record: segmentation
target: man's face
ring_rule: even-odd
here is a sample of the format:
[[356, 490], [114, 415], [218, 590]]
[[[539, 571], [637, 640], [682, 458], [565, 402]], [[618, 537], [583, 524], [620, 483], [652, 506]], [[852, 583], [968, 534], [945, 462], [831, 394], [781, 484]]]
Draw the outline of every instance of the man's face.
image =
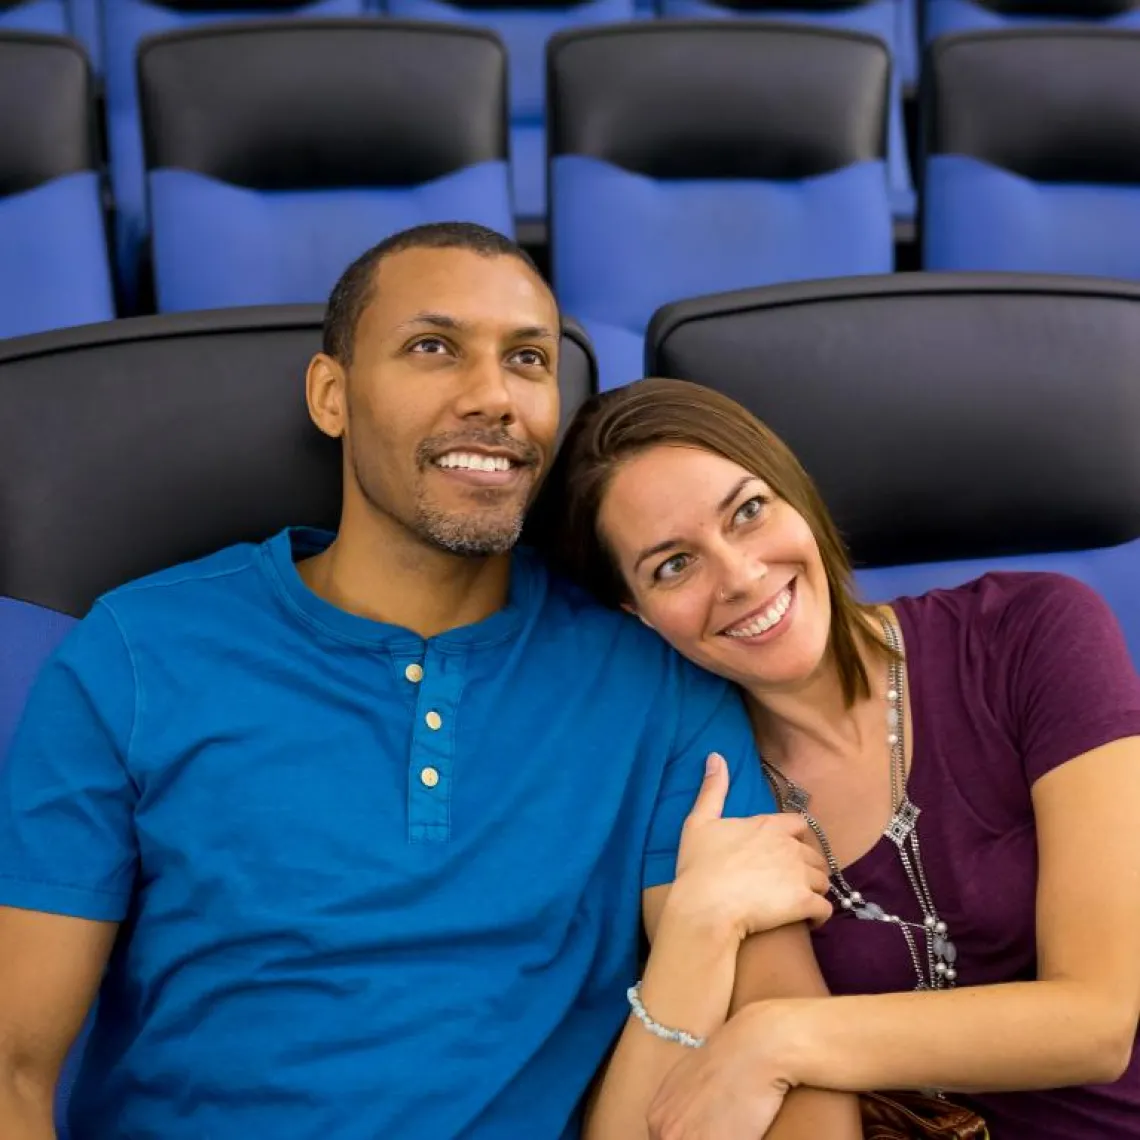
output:
[[483, 556], [505, 553], [517, 542], [526, 510], [554, 453], [559, 417], [558, 365], [559, 317], [550, 289], [520, 260], [510, 256], [483, 256], [464, 249], [411, 249], [386, 257], [377, 271], [376, 294], [359, 321], [352, 363], [346, 371], [346, 415], [343, 427], [347, 459], [361, 493], [374, 510], [391, 517], [424, 542], [458, 555]]

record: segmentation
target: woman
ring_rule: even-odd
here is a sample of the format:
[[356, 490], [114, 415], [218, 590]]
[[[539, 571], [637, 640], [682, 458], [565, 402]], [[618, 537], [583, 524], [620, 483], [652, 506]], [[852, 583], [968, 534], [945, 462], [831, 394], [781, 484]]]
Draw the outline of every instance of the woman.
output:
[[[836, 1090], [939, 1089], [983, 1114], [995, 1140], [1116, 1140], [1140, 1135], [1140, 1051], [1133, 1053], [1140, 1008], [1140, 685], [1110, 610], [1090, 589], [1058, 574], [990, 574], [963, 586], [872, 608], [855, 600], [847, 556], [817, 492], [787, 447], [740, 406], [712, 391], [677, 381], [648, 380], [590, 401], [570, 430], [537, 512], [537, 539], [555, 562], [607, 604], [626, 607], [692, 661], [740, 684], [749, 703], [766, 772], [785, 810], [801, 814], [828, 862], [835, 916], [812, 934], [817, 960], [833, 997], [764, 1001], [747, 1006], [698, 1049], [676, 1048], [669, 1073], [646, 1098], [654, 1136], [735, 1138], [762, 1136], [784, 1091], [802, 1086]], [[684, 986], [684, 967], [673, 967], [672, 984]], [[607, 1079], [600, 1098], [619, 1095]]]

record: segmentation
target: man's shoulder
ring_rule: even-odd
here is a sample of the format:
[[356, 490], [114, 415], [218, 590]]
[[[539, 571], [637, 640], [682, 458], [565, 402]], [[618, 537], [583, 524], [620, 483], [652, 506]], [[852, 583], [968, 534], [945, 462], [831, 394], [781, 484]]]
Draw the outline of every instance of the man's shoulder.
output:
[[109, 612], [121, 626], [142, 630], [158, 618], [194, 625], [208, 619], [213, 609], [227, 599], [249, 591], [261, 548], [258, 544], [243, 543], [231, 546], [209, 555], [173, 566], [131, 581], [104, 594], [97, 600], [93, 612], [103, 609]]

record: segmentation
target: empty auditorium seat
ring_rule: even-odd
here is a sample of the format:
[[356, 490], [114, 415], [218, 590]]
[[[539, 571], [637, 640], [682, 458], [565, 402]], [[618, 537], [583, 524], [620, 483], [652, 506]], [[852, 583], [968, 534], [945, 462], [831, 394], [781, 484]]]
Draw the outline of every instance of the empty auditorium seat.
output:
[[874, 35], [886, 43], [892, 55], [891, 101], [888, 143], [888, 159], [893, 214], [900, 219], [913, 220], [916, 203], [904, 126], [902, 91], [904, 82], [913, 82], [917, 73], [913, 27], [907, 20], [909, 0], [660, 0], [661, 11], [666, 17], [693, 19], [728, 18], [807, 24]]
[[968, 31], [1023, 27], [1051, 23], [1094, 23], [1113, 28], [1140, 27], [1140, 0], [926, 0], [925, 37], [929, 41], [948, 34]]
[[1007, 270], [1140, 277], [1140, 32], [1068, 28], [965, 34], [941, 39], [931, 48], [926, 113], [928, 155], [924, 195], [924, 266], [939, 270]]
[[562, 34], [550, 48], [551, 244], [555, 288], [565, 309], [583, 321], [598, 351], [603, 389], [642, 376], [644, 327], [657, 307], [683, 296], [786, 280], [889, 271], [892, 265], [891, 224], [884, 159], [889, 57], [880, 40], [848, 33], [764, 25], [664, 22]]
[[17, 336], [62, 326], [107, 320], [115, 315], [103, 211], [89, 66], [79, 46], [69, 39], [28, 33], [0, 33], [0, 337]]
[[507, 234], [513, 230], [506, 127], [506, 61], [502, 46], [492, 33], [474, 29], [375, 20], [265, 22], [197, 29], [150, 40], [141, 49], [139, 67], [148, 159], [155, 288], [160, 311], [323, 301], [346, 264], [383, 237], [418, 223], [449, 220], [477, 221]]
[[1140, 351], [1140, 286], [1093, 279], [997, 275], [901, 275], [754, 290], [680, 303], [658, 312], [649, 331], [647, 361], [652, 373], [707, 383], [745, 404], [787, 440], [815, 479], [852, 548], [865, 596], [878, 600], [963, 582], [990, 568], [1048, 569], [1073, 574], [1100, 590], [1117, 612], [1138, 666], [1140, 652], [1140, 386], [1135, 377]]
[[490, 27], [502, 38], [508, 50], [510, 73], [511, 157], [515, 208], [518, 218], [533, 219], [545, 216], [545, 56], [547, 40], [559, 30], [635, 19], [635, 0], [448, 0], [387, 0], [386, 9], [391, 16]]
[[112, 181], [116, 204], [116, 261], [128, 307], [138, 302], [139, 277], [147, 231], [144, 163], [136, 79], [136, 52], [143, 38], [218, 21], [256, 18], [317, 16], [322, 17], [361, 15], [365, 0], [208, 0], [102, 0], [104, 63], [108, 139]]

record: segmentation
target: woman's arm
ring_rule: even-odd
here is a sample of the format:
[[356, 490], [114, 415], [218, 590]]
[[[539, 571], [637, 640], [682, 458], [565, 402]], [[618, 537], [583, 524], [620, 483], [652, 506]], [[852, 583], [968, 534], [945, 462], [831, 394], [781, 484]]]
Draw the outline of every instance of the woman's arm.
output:
[[[716, 778], [705, 789], [686, 825], [676, 883], [645, 892], [644, 917], [652, 948], [642, 982], [641, 1000], [658, 1023], [705, 1037], [714, 1032], [732, 1010], [764, 997], [826, 993], [802, 919], [823, 920], [830, 910], [819, 893], [826, 888], [826, 877], [808, 848], [793, 838], [789, 816], [760, 820], [719, 821], [723, 792]], [[587, 1110], [585, 1140], [634, 1140], [648, 1135], [647, 1108], [665, 1074], [691, 1049], [656, 1038], [631, 1016], [622, 1033], [599, 1088]], [[861, 1135], [854, 1100], [841, 1095], [803, 1090], [791, 1097], [771, 1135], [786, 1140], [824, 1136], [831, 1140], [854, 1140]], [[779, 927], [766, 934], [744, 938], [749, 932], [766, 926]], [[779, 1108], [782, 1096], [769, 1101], [769, 1121]], [[695, 835], [708, 823], [716, 829]]]
[[744, 1011], [695, 1059], [672, 1070], [660, 1091], [656, 1108], [667, 1107], [669, 1120], [692, 1120], [716, 1090], [746, 1077], [775, 1088], [801, 1084], [854, 1091], [878, 1088], [938, 1088], [961, 1091], [1029, 1090], [1115, 1081], [1129, 1064], [1140, 1016], [1140, 737], [1110, 743], [1061, 765], [1037, 781], [1033, 789], [1039, 848], [1038, 980], [949, 991], [765, 1002]]

